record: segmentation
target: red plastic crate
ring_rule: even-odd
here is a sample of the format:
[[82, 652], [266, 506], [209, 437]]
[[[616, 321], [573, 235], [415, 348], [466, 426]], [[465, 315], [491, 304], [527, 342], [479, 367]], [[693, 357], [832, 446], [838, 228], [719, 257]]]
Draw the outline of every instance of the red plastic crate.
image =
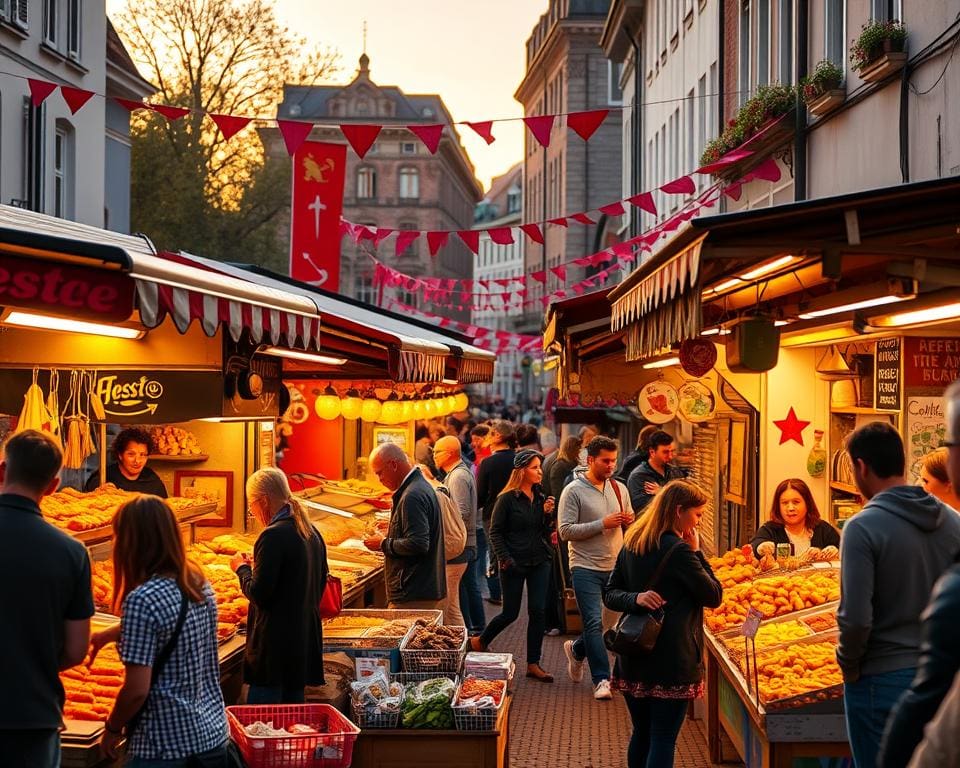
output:
[[[296, 705], [248, 705], [227, 707], [226, 711], [231, 737], [249, 768], [347, 768], [351, 765], [353, 748], [360, 729], [331, 705], [324, 704], [300, 704]], [[288, 728], [296, 724], [307, 725], [317, 729], [320, 733], [274, 737], [252, 737], [243, 728], [257, 721], [272, 722], [275, 729]]]

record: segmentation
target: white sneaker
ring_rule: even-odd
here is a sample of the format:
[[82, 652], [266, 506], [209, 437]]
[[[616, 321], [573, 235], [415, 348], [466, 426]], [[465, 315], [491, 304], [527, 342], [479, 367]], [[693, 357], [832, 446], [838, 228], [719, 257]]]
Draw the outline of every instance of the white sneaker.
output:
[[610, 700], [613, 698], [609, 680], [603, 678], [596, 686], [594, 694], [594, 698], [597, 700]]
[[578, 660], [575, 656], [573, 650], [574, 640], [568, 640], [563, 643], [563, 649], [567, 659], [567, 667], [568, 675], [574, 683], [580, 683], [583, 678], [585, 660]]

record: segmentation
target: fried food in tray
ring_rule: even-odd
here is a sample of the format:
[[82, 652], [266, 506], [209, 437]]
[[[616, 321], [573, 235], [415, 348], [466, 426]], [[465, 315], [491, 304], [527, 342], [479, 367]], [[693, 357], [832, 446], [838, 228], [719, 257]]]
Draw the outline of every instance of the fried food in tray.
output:
[[404, 647], [405, 650], [459, 650], [464, 640], [464, 627], [438, 625], [436, 626], [423, 626], [416, 628], [408, 638]]
[[[836, 697], [842, 689], [843, 677], [836, 660], [836, 643], [832, 640], [822, 640], [815, 642], [800, 642], [780, 648], [771, 649], [757, 654], [756, 661], [760, 699], [763, 704], [769, 708], [799, 706]], [[745, 660], [741, 660], [741, 669], [746, 672]]]
[[837, 572], [831, 568], [773, 575], [748, 583], [739, 584], [724, 590], [723, 601], [719, 608], [706, 610], [704, 624], [710, 631], [719, 632], [738, 627], [743, 623], [750, 607], [757, 609], [766, 619], [814, 607], [839, 599], [840, 592]]
[[115, 646], [111, 644], [103, 647], [92, 665], [85, 663], [61, 672], [60, 677], [66, 693], [66, 699], [64, 707], [64, 717], [68, 719], [89, 721], [106, 720], [110, 713], [114, 702], [123, 682], [124, 668]]

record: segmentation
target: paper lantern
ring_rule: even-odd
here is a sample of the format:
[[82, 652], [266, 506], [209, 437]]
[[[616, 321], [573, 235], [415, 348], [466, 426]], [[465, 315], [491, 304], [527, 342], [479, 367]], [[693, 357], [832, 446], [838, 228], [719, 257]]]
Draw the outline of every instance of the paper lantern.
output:
[[401, 401], [401, 413], [400, 422], [406, 422], [412, 420], [414, 417], [414, 401], [411, 399], [405, 399]]
[[423, 418], [428, 419], [437, 415], [437, 412], [435, 404], [433, 400], [428, 398], [421, 401], [423, 405]]
[[362, 421], [370, 423], [375, 422], [379, 419], [382, 408], [381, 402], [375, 398], [364, 398], [362, 402], [360, 417]]
[[446, 406], [446, 410], [447, 414], [452, 414], [458, 411], [456, 397], [450, 393], [445, 399]]
[[422, 400], [417, 399], [417, 400], [412, 401], [412, 418], [418, 420], [423, 419], [425, 414], [424, 404]]
[[361, 417], [362, 404], [363, 402], [355, 390], [350, 390], [347, 395], [341, 402], [341, 415], [346, 419], [355, 420]]
[[341, 414], [341, 399], [333, 389], [328, 386], [316, 399], [314, 406], [317, 416], [324, 420], [336, 420]]
[[402, 415], [402, 403], [394, 397], [394, 399], [389, 399], [383, 402], [379, 419], [380, 424], [381, 423], [390, 425], [400, 423]]
[[468, 410], [469, 406], [469, 398], [467, 394], [463, 392], [459, 392], [454, 397], [454, 402], [455, 412], [464, 412]]

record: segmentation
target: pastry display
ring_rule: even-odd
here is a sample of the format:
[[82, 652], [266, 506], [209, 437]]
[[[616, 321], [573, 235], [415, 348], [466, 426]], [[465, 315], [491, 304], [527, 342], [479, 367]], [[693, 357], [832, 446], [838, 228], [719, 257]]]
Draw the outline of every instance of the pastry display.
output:
[[181, 428], [167, 425], [162, 427], [152, 427], [149, 434], [156, 448], [156, 453], [165, 456], [198, 456], [202, 454], [197, 438], [189, 431]]
[[719, 607], [705, 611], [705, 625], [711, 631], [718, 632], [739, 627], [746, 617], [750, 606], [759, 611], [764, 618], [770, 618], [821, 605], [840, 599], [839, 582], [835, 572], [826, 570], [769, 576], [747, 583], [738, 584], [724, 589], [723, 601]]
[[64, 715], [66, 719], [105, 721], [109, 715], [124, 678], [124, 669], [115, 645], [111, 644], [101, 649], [92, 665], [85, 663], [60, 672], [60, 678], [65, 690], [66, 696]]
[[[763, 703], [841, 686], [843, 682], [842, 674], [836, 660], [836, 645], [829, 640], [813, 643], [798, 643], [758, 654], [756, 661], [760, 698]], [[823, 697], [829, 697], [825, 691]]]

